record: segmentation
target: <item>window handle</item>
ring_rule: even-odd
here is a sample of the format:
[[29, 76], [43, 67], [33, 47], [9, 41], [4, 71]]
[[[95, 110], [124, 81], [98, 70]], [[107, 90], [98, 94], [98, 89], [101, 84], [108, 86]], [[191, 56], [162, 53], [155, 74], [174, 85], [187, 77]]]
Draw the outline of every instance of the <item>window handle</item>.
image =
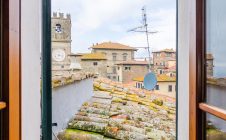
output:
[[0, 110], [4, 110], [2, 109], [6, 108], [6, 103], [4, 102], [0, 102]]

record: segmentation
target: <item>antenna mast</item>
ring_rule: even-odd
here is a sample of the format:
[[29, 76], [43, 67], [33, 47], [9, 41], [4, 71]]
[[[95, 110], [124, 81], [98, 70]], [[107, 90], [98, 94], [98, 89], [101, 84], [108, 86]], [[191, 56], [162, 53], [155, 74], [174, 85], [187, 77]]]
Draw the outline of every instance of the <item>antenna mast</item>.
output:
[[[143, 6], [142, 11], [142, 26], [141, 26], [128, 30], [128, 32], [138, 32], [145, 33], [146, 35], [147, 47], [148, 51], [149, 63], [149, 71], [151, 71], [151, 54], [150, 49], [149, 38], [149, 34], [153, 34], [158, 32], [156, 31], [149, 31], [148, 28], [147, 19], [146, 8], [147, 7]], [[140, 29], [142, 30], [137, 30]]]

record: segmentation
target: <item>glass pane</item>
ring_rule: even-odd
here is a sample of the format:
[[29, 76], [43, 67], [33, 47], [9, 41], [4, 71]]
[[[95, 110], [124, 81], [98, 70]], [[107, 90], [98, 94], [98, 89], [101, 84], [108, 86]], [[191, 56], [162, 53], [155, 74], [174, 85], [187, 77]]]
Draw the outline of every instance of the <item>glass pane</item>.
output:
[[[77, 139], [82, 140], [105, 140], [109, 139], [132, 140], [144, 140], [148, 139], [159, 140], [172, 140], [176, 139], [176, 91], [174, 87], [176, 86], [176, 53], [175, 49], [176, 45], [176, 0], [162, 1], [160, 5], [158, 1], [149, 1], [99, 0], [92, 3], [94, 1], [70, 0], [52, 0], [52, 74], [53, 78], [52, 107], [52, 119], [54, 124], [53, 131], [54, 136], [61, 140]], [[144, 89], [144, 77], [149, 71], [149, 66], [152, 62], [152, 72], [156, 72], [158, 85], [157, 89], [148, 90]], [[160, 31], [155, 35], [146, 36], [146, 30], [150, 33], [155, 33], [155, 31]], [[146, 38], [150, 39], [150, 51], [147, 50], [148, 43]], [[150, 85], [156, 81], [151, 80]], [[166, 10], [163, 14], [162, 9]]]
[[207, 114], [207, 137], [206, 135], [207, 140], [225, 140], [226, 138], [226, 121], [225, 121], [210, 114]]
[[206, 3], [206, 36], [206, 61], [207, 86], [207, 102], [212, 105], [222, 108], [222, 109], [226, 109], [226, 54], [226, 38], [225, 40], [226, 32], [226, 14], [225, 16], [226, 10], [226, 1], [224, 0], [207, 0]]

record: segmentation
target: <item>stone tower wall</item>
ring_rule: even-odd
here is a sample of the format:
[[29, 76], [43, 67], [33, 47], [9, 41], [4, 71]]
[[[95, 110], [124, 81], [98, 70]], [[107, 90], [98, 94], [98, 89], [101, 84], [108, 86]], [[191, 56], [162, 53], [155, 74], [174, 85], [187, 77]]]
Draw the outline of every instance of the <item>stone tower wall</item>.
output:
[[[52, 52], [55, 50], [60, 49], [64, 51], [66, 55], [65, 59], [62, 61], [58, 62], [53, 59], [52, 60], [52, 65], [53, 75], [55, 71], [56, 72], [62, 71], [68, 71], [70, 66], [70, 62], [71, 46], [71, 18], [70, 14], [68, 14], [53, 12], [53, 14], [51, 19], [51, 23], [52, 41]], [[60, 25], [60, 32], [58, 32], [56, 31], [57, 25]]]

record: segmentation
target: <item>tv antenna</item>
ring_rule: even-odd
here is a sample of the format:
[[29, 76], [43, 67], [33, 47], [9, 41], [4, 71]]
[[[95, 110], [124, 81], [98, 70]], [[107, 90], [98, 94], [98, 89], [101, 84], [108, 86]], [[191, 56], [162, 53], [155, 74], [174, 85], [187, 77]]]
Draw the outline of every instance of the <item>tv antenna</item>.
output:
[[152, 72], [151, 71], [151, 57], [149, 41], [149, 34], [154, 34], [158, 32], [156, 31], [149, 31], [148, 28], [147, 19], [146, 8], [145, 5], [142, 9], [142, 26], [139, 26], [135, 28], [128, 30], [128, 32], [136, 32], [145, 33], [146, 35], [147, 46], [146, 48], [148, 49], [149, 63], [148, 67], [149, 73], [148, 73], [145, 75], [143, 83], [144, 83], [144, 88], [148, 90], [153, 90], [155, 87], [157, 83], [157, 79], [155, 74]]
[[149, 65], [149, 70], [150, 72], [151, 64], [151, 54], [150, 49], [149, 38], [149, 34], [154, 34], [158, 32], [156, 31], [149, 31], [148, 28], [147, 19], [146, 8], [147, 7], [143, 6], [142, 11], [142, 25], [131, 29], [127, 31], [130, 32], [134, 32], [145, 33], [146, 35], [147, 47], [143, 47], [148, 49]]

